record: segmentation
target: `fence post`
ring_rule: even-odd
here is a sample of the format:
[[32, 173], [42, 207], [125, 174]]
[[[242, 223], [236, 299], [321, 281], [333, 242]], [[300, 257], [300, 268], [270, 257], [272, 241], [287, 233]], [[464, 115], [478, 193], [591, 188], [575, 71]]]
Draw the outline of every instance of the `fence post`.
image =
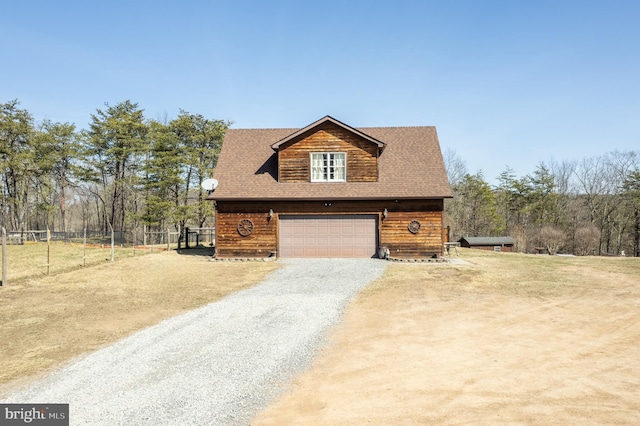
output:
[[0, 286], [6, 285], [7, 276], [6, 265], [6, 231], [5, 227], [2, 227], [2, 281], [0, 282]]
[[51, 240], [51, 236], [49, 227], [47, 227], [47, 270], [46, 275], [49, 275], [50, 273], [50, 260]]
[[87, 243], [86, 238], [87, 240], [86, 232], [86, 228], [84, 228], [83, 243], [83, 267], [87, 266], [86, 265], [86, 245]]

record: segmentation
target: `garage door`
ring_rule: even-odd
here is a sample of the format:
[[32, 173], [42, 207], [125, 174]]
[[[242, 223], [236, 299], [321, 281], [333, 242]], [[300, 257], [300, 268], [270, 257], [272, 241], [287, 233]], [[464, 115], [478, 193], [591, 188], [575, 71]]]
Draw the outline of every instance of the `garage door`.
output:
[[329, 215], [297, 216], [279, 216], [279, 257], [334, 257], [369, 258], [376, 256], [377, 238], [377, 215]]

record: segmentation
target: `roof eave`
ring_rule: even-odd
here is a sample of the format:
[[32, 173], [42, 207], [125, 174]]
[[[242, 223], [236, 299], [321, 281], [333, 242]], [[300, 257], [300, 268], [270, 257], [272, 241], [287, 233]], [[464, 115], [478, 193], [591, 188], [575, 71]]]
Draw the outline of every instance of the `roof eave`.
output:
[[215, 201], [323, 201], [327, 200], [336, 201], [356, 201], [379, 200], [438, 200], [442, 199], [453, 198], [452, 196], [448, 195], [420, 196], [397, 196], [390, 195], [386, 196], [356, 197], [333, 197], [329, 196], [303, 197], [286, 197], [282, 196], [276, 197], [215, 197], [208, 196], [206, 200]]

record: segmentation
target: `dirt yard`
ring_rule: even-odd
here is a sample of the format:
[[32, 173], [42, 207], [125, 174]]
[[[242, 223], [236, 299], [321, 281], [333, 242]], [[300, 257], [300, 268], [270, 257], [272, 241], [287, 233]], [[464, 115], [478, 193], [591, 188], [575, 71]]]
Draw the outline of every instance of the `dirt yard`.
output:
[[309, 371], [299, 376], [287, 394], [257, 416], [251, 425], [307, 424], [314, 425], [377, 424], [393, 425], [424, 424], [640, 424], [640, 259], [606, 258], [579, 258], [485, 253], [465, 250], [461, 257], [473, 264], [468, 266], [445, 266], [418, 264], [392, 264], [382, 279], [370, 286], [349, 308], [343, 322], [331, 335], [329, 342]]
[[[551, 257], [461, 250], [461, 257], [470, 265], [391, 264], [383, 277], [366, 289], [349, 307], [342, 323], [336, 327], [310, 370], [297, 378], [286, 395], [255, 417], [253, 425], [308, 424], [640, 424], [640, 259]], [[277, 263], [210, 263], [206, 257], [164, 252], [45, 276], [12, 281], [0, 291], [0, 359], [0, 395], [75, 357], [94, 350], [159, 321], [210, 302], [260, 281], [265, 274], [278, 267]]]

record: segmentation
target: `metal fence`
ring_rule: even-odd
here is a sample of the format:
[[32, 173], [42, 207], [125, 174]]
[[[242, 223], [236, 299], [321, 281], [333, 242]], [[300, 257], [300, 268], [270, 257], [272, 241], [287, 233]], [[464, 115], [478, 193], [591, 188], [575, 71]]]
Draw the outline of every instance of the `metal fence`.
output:
[[[79, 241], [84, 239], [85, 237], [91, 239], [102, 239], [110, 241], [111, 236], [98, 231], [87, 230], [85, 235], [85, 231], [50, 231], [50, 239], [53, 241]], [[11, 244], [23, 244], [26, 242], [47, 242], [47, 230], [25, 230], [23, 231], [7, 231], [7, 242]], [[127, 242], [126, 233], [118, 231], [120, 232], [114, 232], [114, 241], [118, 244], [123, 244]]]
[[178, 248], [180, 249], [184, 245], [185, 248], [204, 247], [208, 246], [212, 247], [215, 246], [215, 228], [195, 228], [185, 227], [178, 240]]
[[168, 231], [164, 232], [156, 231], [143, 231], [143, 237], [142, 244], [146, 246], [149, 245], [167, 245], [177, 244], [179, 239], [179, 233], [174, 231], [175, 232]]
[[167, 231], [165, 232], [144, 230], [142, 245], [148, 245], [177, 244], [179, 249], [183, 246], [187, 248], [202, 246], [211, 246], [215, 245], [215, 228], [210, 228], [186, 227], [178, 231]]
[[[113, 239], [116, 245], [128, 245], [132, 244], [148, 246], [161, 245], [176, 245], [180, 248], [183, 244], [187, 248], [202, 246], [215, 246], [215, 228], [211, 227], [202, 228], [196, 227], [186, 227], [178, 231], [166, 230], [168, 231], [149, 231], [144, 227], [137, 232], [114, 232]], [[49, 231], [51, 241], [82, 241], [86, 238], [92, 242], [111, 244], [111, 235], [97, 231], [87, 230], [85, 231]], [[23, 244], [27, 242], [47, 242], [47, 230], [26, 230], [24, 231], [7, 231], [7, 244]]]

